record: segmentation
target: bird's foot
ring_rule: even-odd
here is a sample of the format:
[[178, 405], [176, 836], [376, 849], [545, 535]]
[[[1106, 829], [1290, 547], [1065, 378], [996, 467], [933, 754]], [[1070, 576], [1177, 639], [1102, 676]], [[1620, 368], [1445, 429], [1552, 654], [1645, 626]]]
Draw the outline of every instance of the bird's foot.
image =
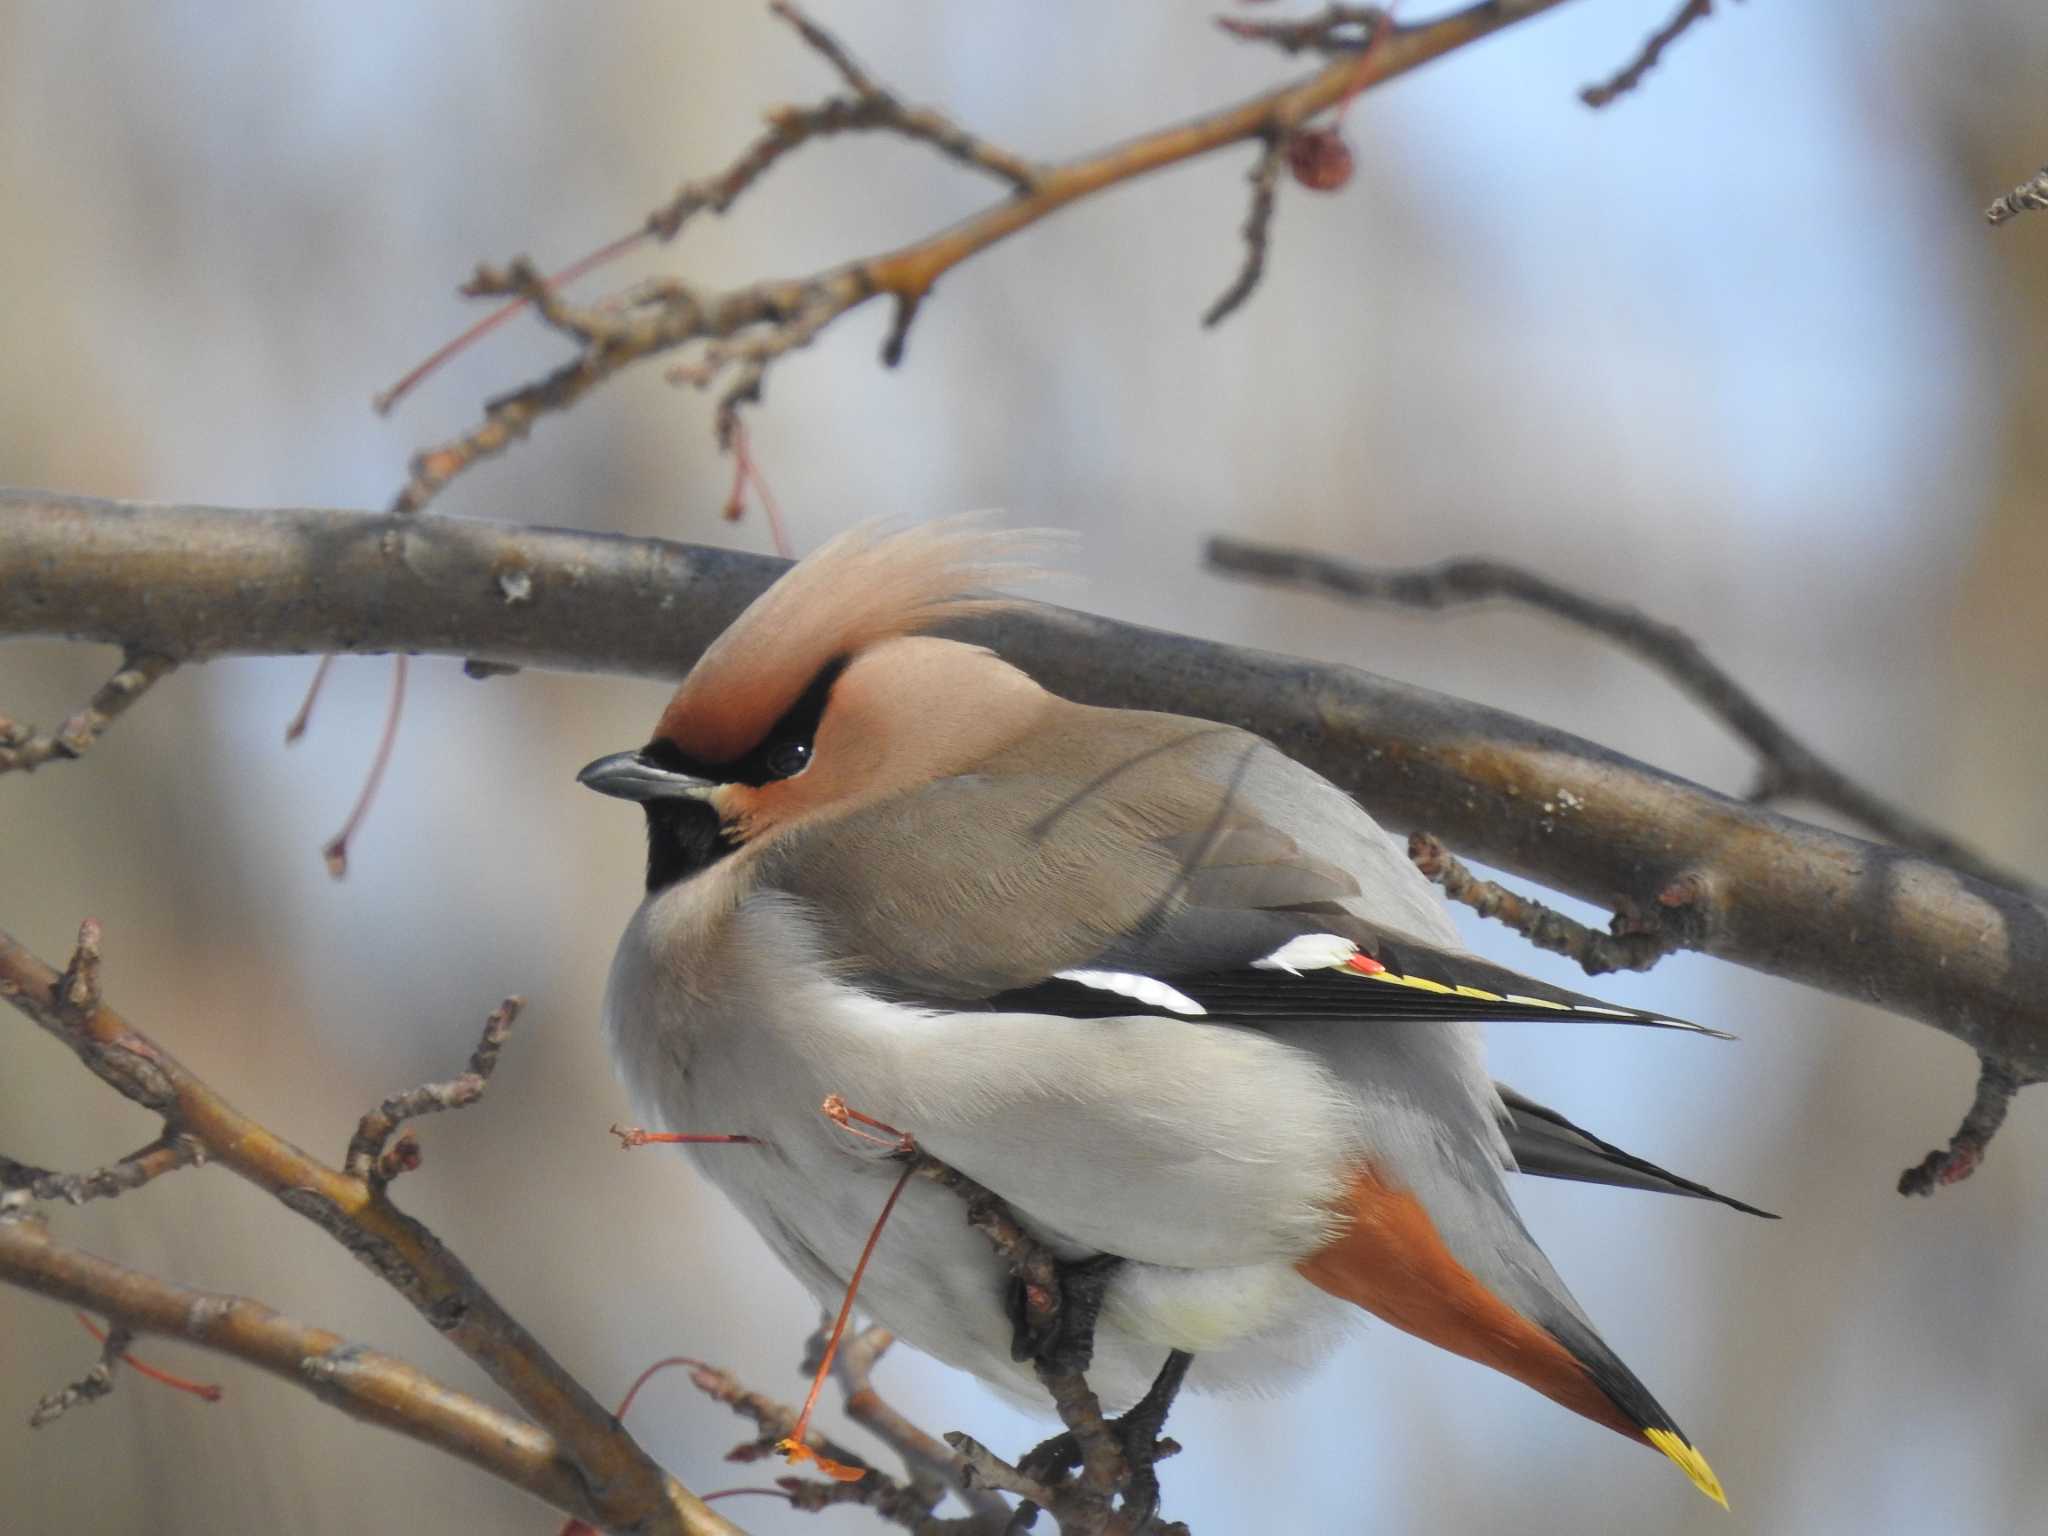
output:
[[1053, 1372], [1085, 1373], [1092, 1359], [1095, 1328], [1111, 1280], [1123, 1261], [1118, 1256], [1106, 1254], [1055, 1265], [1053, 1295], [1036, 1282], [1022, 1277], [1013, 1278], [1007, 1302], [1013, 1329], [1012, 1358], [1020, 1362], [1033, 1362]]
[[[1155, 1469], [1157, 1462], [1179, 1452], [1180, 1445], [1161, 1434], [1171, 1408], [1183, 1384], [1193, 1357], [1189, 1352], [1173, 1350], [1142, 1399], [1107, 1426], [1122, 1451], [1127, 1471], [1123, 1508], [1133, 1518], [1130, 1528], [1140, 1536], [1153, 1530], [1161, 1497]], [[1018, 1460], [1019, 1471], [1039, 1482], [1053, 1483], [1082, 1464], [1083, 1456], [1077, 1437], [1070, 1430], [1047, 1439]]]

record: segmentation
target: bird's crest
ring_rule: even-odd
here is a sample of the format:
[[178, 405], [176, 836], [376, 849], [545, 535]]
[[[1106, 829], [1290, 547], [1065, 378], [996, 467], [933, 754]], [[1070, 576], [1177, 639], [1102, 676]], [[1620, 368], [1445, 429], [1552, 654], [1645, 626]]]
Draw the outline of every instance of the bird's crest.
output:
[[832, 662], [849, 660], [881, 641], [1012, 606], [1018, 601], [990, 590], [1040, 575], [1028, 558], [1051, 542], [1046, 534], [993, 529], [977, 514], [917, 525], [867, 523], [839, 535], [794, 566], [748, 606], [701, 657], [669, 704], [654, 732], [700, 763], [726, 763], [750, 751]]

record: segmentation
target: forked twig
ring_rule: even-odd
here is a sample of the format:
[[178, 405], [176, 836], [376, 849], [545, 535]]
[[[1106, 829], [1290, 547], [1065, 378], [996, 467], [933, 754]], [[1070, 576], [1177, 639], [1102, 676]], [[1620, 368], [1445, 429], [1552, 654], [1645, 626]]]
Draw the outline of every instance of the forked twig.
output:
[[0, 774], [12, 771], [31, 772], [52, 760], [76, 759], [90, 749], [106, 729], [177, 664], [170, 659], [146, 653], [130, 653], [112, 676], [97, 690], [85, 707], [70, 717], [53, 733], [38, 732], [34, 727], [0, 716]]
[[671, 373], [677, 381], [721, 389], [715, 416], [721, 445], [732, 444], [742, 408], [759, 400], [771, 365], [808, 344], [842, 316], [874, 299], [887, 297], [896, 311], [882, 355], [892, 365], [902, 357], [911, 323], [941, 276], [986, 248], [1078, 200], [1235, 143], [1279, 140], [1359, 92], [1560, 3], [1556, 0], [1485, 0], [1447, 17], [1411, 27], [1376, 25], [1356, 49], [1341, 51], [1315, 73], [1228, 109], [1132, 139], [1093, 156], [1044, 167], [971, 134], [941, 113], [906, 107], [872, 77], [832, 35], [785, 2], [773, 7], [837, 72], [852, 94], [771, 114], [768, 129], [719, 175], [688, 183], [647, 217], [643, 230], [667, 241], [704, 211], [722, 212], [788, 153], [818, 136], [877, 129], [913, 138], [1004, 182], [1010, 195], [980, 214], [909, 245], [831, 267], [801, 279], [768, 281], [721, 292], [667, 279], [639, 284], [607, 304], [577, 305], [566, 302], [555, 283], [526, 260], [479, 268], [463, 291], [531, 306], [543, 323], [576, 344], [576, 355], [550, 373], [494, 399], [476, 427], [417, 454], [393, 510], [416, 513], [458, 473], [524, 437], [543, 416], [567, 409], [600, 384], [643, 359], [695, 344], [699, 352]]
[[1206, 547], [1207, 567], [1221, 573], [1314, 592], [1357, 604], [1382, 603], [1431, 611], [1493, 600], [1511, 600], [1604, 636], [1653, 667], [1743, 739], [1758, 756], [1760, 768], [1749, 798], [1758, 803], [1797, 799], [1834, 809], [1889, 841], [2020, 893], [2033, 894], [2036, 884], [1990, 860], [1909, 811], [1878, 796], [1814, 752], [1684, 632], [1628, 606], [1592, 597], [1522, 568], [1487, 559], [1461, 559], [1416, 569], [1373, 569], [1311, 552], [1284, 549], [1227, 537], [1215, 537]]

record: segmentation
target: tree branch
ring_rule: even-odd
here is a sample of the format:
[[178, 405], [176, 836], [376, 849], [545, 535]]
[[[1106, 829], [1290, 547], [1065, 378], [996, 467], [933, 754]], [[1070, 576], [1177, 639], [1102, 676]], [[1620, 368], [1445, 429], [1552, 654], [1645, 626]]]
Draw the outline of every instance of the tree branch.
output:
[[381, 1186], [322, 1164], [242, 1114], [99, 998], [97, 924], [86, 923], [73, 963], [60, 975], [0, 931], [0, 996], [70, 1048], [90, 1070], [125, 1096], [164, 1118], [168, 1134], [195, 1139], [210, 1156], [321, 1228], [412, 1304], [451, 1344], [473, 1360], [553, 1437], [585, 1484], [596, 1523], [608, 1529], [687, 1536], [735, 1536], [735, 1529], [662, 1471], [612, 1417], [483, 1287], [478, 1279], [426, 1226], [395, 1208]]
[[[1646, 970], [1684, 943], [1676, 926], [1637, 914], [1617, 913], [1608, 933], [1587, 927], [1532, 898], [1515, 893], [1495, 882], [1479, 879], [1432, 835], [1418, 831], [1409, 838], [1409, 857], [1424, 875], [1443, 889], [1447, 897], [1515, 930], [1536, 947], [1569, 957], [1591, 976], [1619, 970]], [[1683, 880], [1659, 895], [1658, 909], [1668, 911], [1691, 905], [1696, 893]]]
[[24, 1164], [0, 1154], [0, 1191], [24, 1190], [35, 1200], [62, 1201], [76, 1206], [97, 1198], [112, 1198], [141, 1187], [167, 1172], [205, 1162], [205, 1149], [188, 1137], [165, 1135], [110, 1165], [81, 1174], [67, 1174]]
[[294, 1321], [253, 1300], [189, 1289], [113, 1263], [56, 1241], [38, 1217], [0, 1217], [0, 1281], [106, 1316], [120, 1329], [191, 1343], [243, 1361], [313, 1393], [319, 1400], [352, 1416], [432, 1446], [534, 1495], [557, 1509], [591, 1519], [599, 1518], [571, 1461], [547, 1433], [445, 1386], [403, 1361], [347, 1342], [342, 1336]]
[[31, 1429], [45, 1427], [79, 1404], [92, 1402], [111, 1393], [113, 1389], [113, 1371], [133, 1343], [133, 1332], [118, 1321], [102, 1338], [100, 1355], [84, 1377], [39, 1400], [28, 1421]]
[[717, 414], [720, 443], [731, 443], [741, 406], [759, 399], [768, 366], [810, 342], [842, 316], [880, 296], [891, 298], [897, 314], [884, 349], [885, 361], [900, 359], [911, 319], [941, 276], [980, 252], [1074, 202], [1235, 143], [1283, 140], [1304, 122], [1356, 94], [1557, 5], [1563, 0], [1484, 0], [1433, 22], [1375, 29], [1367, 54], [1343, 53], [1309, 76], [1208, 116], [1141, 135], [1094, 155], [1046, 167], [984, 143], [937, 114], [905, 110], [854, 62], [840, 43], [785, 2], [774, 7], [834, 66], [855, 93], [850, 100], [776, 114], [767, 132], [721, 175], [689, 184], [645, 220], [644, 232], [666, 241], [700, 210], [723, 211], [772, 164], [810, 137], [857, 128], [884, 128], [932, 143], [946, 154], [1010, 182], [1012, 195], [981, 213], [912, 244], [811, 274], [714, 293], [673, 279], [642, 283], [605, 306], [571, 306], [529, 261], [479, 268], [463, 292], [530, 303], [543, 323], [576, 343], [578, 355], [555, 370], [488, 403], [483, 420], [462, 435], [417, 453], [393, 510], [418, 512], [457, 474], [524, 437], [542, 416], [566, 409], [598, 385], [645, 358], [703, 342], [703, 351], [671, 376], [702, 387], [727, 378]]
[[44, 734], [0, 715], [0, 775], [10, 771], [30, 772], [52, 759], [74, 759], [82, 755], [121, 714], [175, 666], [167, 658], [132, 653], [82, 710], [72, 716], [54, 734]]
[[[425, 1084], [389, 1098], [362, 1117], [345, 1153], [344, 1169], [350, 1176], [387, 1183], [395, 1170], [382, 1167], [387, 1144], [403, 1121], [468, 1105], [480, 1099], [496, 1066], [501, 1048], [525, 1003], [522, 997], [508, 997], [487, 1019], [467, 1072], [450, 1081]], [[403, 1166], [416, 1166], [417, 1154], [405, 1160]]]
[[1584, 104], [1595, 109], [1604, 108], [1618, 98], [1637, 89], [1646, 75], [1659, 63], [1665, 50], [1695, 24], [1711, 15], [1713, 0], [1684, 0], [1679, 9], [1665, 25], [1650, 36], [1630, 62], [1604, 82], [1582, 88], [1580, 98]]
[[1608, 638], [1656, 669], [1749, 744], [1762, 761], [1751, 801], [1799, 799], [1837, 811], [1899, 847], [1918, 852], [1982, 879], [2039, 895], [2031, 881], [1988, 860], [1944, 832], [1861, 786], [1805, 745], [1730, 674], [1709, 659], [1690, 636], [1631, 607], [1587, 596], [1525, 569], [1485, 559], [1457, 559], [1427, 568], [1396, 570], [1368, 568], [1320, 555], [1218, 536], [1209, 542], [1205, 558], [1210, 570], [1323, 594], [1356, 604], [1381, 603], [1430, 610], [1503, 599], [1521, 603]]
[[[1093, 704], [1175, 711], [1252, 729], [1354, 794], [1386, 826], [1430, 829], [1470, 858], [1611, 908], [1629, 900], [1646, 909], [1677, 878], [1696, 875], [1702, 888], [1693, 948], [1917, 1018], [2032, 1077], [2048, 1071], [2048, 904], [1928, 859], [1747, 805], [1535, 722], [1361, 672], [1034, 605], [963, 629], [1064, 695]], [[187, 662], [230, 654], [429, 652], [509, 664], [675, 678], [785, 566], [770, 558], [670, 543], [458, 519], [134, 505], [31, 492], [0, 492], [0, 635], [42, 635], [134, 645]]]
[[1990, 204], [1985, 211], [1986, 221], [1993, 225], [2004, 223], [2026, 212], [2048, 209], [2048, 166], [2044, 166], [2038, 173], [2014, 187]]
[[961, 1458], [887, 1402], [873, 1385], [872, 1372], [882, 1355], [893, 1345], [895, 1336], [885, 1328], [873, 1326], [847, 1340], [835, 1358], [833, 1372], [843, 1391], [847, 1416], [881, 1440], [902, 1460], [913, 1484], [928, 1480], [957, 1494], [974, 1516], [1009, 1519], [1010, 1507], [999, 1496], [971, 1482]]
[[1939, 1188], [1967, 1179], [1981, 1163], [1991, 1141], [2004, 1124], [2012, 1100], [2019, 1089], [2038, 1079], [2026, 1078], [1988, 1057], [1981, 1059], [1979, 1079], [1970, 1109], [1946, 1149], [1931, 1150], [1921, 1163], [1901, 1173], [1897, 1187], [1902, 1196], [1930, 1196]]

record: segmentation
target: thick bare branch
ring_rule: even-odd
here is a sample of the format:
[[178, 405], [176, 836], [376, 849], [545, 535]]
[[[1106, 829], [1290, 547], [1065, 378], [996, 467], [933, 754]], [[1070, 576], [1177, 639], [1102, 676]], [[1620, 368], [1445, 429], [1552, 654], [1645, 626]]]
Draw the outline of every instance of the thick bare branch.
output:
[[982, 213], [911, 244], [794, 280], [774, 280], [716, 294], [675, 280], [642, 284], [614, 305], [571, 307], [530, 262], [480, 269], [465, 292], [532, 303], [543, 321], [578, 344], [576, 358], [489, 403], [483, 420], [463, 435], [417, 453], [393, 510], [413, 513], [426, 505], [453, 476], [525, 436], [542, 416], [571, 407], [594, 387], [645, 358], [700, 342], [706, 346], [677, 376], [702, 387], [726, 379], [717, 414], [720, 443], [730, 443], [740, 406], [758, 399], [769, 365], [809, 342], [843, 315], [880, 296], [890, 297], [897, 312], [883, 353], [888, 361], [901, 357], [910, 320], [940, 277], [981, 251], [1079, 200], [1236, 143], [1282, 138], [1342, 100], [1550, 8], [1563, 0], [1483, 0], [1449, 16], [1415, 26], [1379, 26], [1367, 54], [1341, 53], [1314, 74], [1208, 116], [1132, 138], [1094, 155], [1043, 168], [990, 146], [938, 115], [903, 109], [826, 33], [785, 4], [777, 7], [855, 90], [852, 100], [778, 113], [765, 134], [722, 174], [687, 185], [647, 219], [647, 231], [667, 239], [698, 211], [723, 210], [764, 171], [799, 144], [823, 133], [875, 127], [909, 134], [1012, 184], [1013, 194]]
[[211, 1158], [274, 1196], [327, 1233], [420, 1311], [453, 1345], [478, 1364], [558, 1442], [587, 1483], [599, 1523], [606, 1528], [678, 1536], [732, 1536], [735, 1529], [662, 1471], [612, 1417], [484, 1288], [479, 1279], [425, 1226], [397, 1209], [380, 1187], [317, 1161], [238, 1111], [97, 996], [96, 928], [90, 923], [79, 953], [64, 974], [54, 971], [5, 933], [0, 933], [0, 996], [71, 1048], [87, 1067], [122, 1094], [165, 1118], [167, 1133], [197, 1140]]
[[0, 715], [0, 774], [16, 770], [28, 772], [54, 759], [74, 759], [83, 755], [120, 715], [176, 665], [166, 658], [145, 654], [130, 654], [82, 710], [70, 717], [56, 732], [46, 734]]
[[0, 1281], [106, 1316], [122, 1329], [198, 1345], [265, 1370], [355, 1417], [435, 1447], [532, 1494], [558, 1509], [591, 1520], [599, 1517], [573, 1464], [547, 1433], [441, 1384], [403, 1361], [350, 1343], [339, 1335], [294, 1321], [251, 1299], [187, 1289], [54, 1241], [39, 1218], [0, 1218]]
[[2038, 173], [2014, 187], [1990, 204], [1984, 212], [1988, 224], [1997, 225], [2006, 222], [2026, 212], [2048, 209], [2048, 166], [2044, 166]]
[[[1255, 731], [1356, 795], [1384, 825], [1433, 831], [1466, 856], [1603, 906], [1648, 905], [1676, 879], [1697, 875], [1705, 895], [1694, 911], [1700, 951], [1913, 1016], [2032, 1076], [2048, 1069], [2048, 904], [1931, 860], [1762, 810], [1529, 720], [1352, 669], [1175, 635], [1033, 604], [960, 631], [995, 647], [1058, 693], [1092, 704], [1165, 710], [1221, 720]], [[668, 543], [462, 519], [131, 505], [29, 492], [0, 492], [0, 633], [136, 644], [186, 662], [229, 654], [413, 651], [521, 665], [675, 678], [786, 565], [777, 559]]]
[[2033, 883], [1981, 856], [1946, 833], [1868, 790], [1814, 752], [1682, 631], [1627, 606], [1591, 597], [1521, 568], [1485, 559], [1460, 559], [1425, 568], [1402, 570], [1368, 568], [1325, 556], [1218, 537], [1209, 542], [1206, 562], [1215, 571], [1313, 591], [1357, 603], [1383, 603], [1431, 610], [1501, 599], [1516, 601], [1607, 637], [1654, 667], [1737, 734], [1759, 755], [1761, 767], [1750, 797], [1753, 801], [1802, 800], [1838, 811], [1901, 848], [1911, 849], [1982, 879], [2033, 892]]

